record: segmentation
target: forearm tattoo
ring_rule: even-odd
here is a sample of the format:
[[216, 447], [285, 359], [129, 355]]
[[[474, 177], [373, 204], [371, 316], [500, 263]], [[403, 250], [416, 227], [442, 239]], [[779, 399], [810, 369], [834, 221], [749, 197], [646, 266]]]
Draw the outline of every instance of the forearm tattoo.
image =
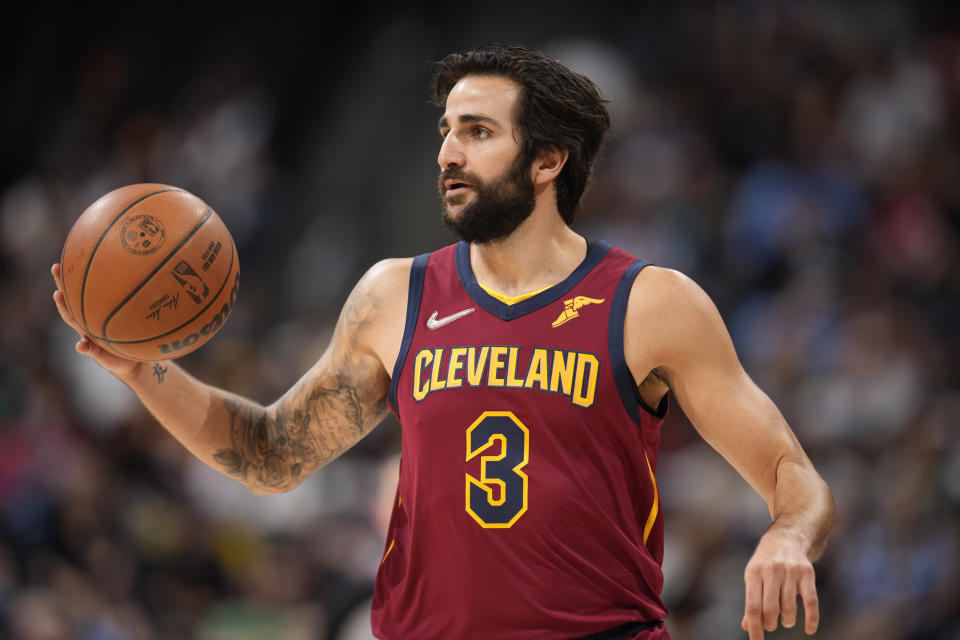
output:
[[378, 306], [375, 298], [362, 281], [348, 299], [334, 334], [330, 358], [326, 363], [327, 375], [303, 380], [271, 411], [251, 402], [237, 398], [229, 398], [224, 401], [230, 420], [230, 448], [217, 451], [213, 457], [226, 473], [253, 489], [282, 490], [293, 487], [305, 477], [339, 455], [359, 440], [381, 420], [387, 411], [386, 402], [389, 378], [381, 366], [356, 355], [361, 352], [360, 337], [369, 327]]
[[332, 387], [315, 387], [307, 393], [299, 393], [278, 408], [272, 417], [267, 410], [252, 402], [231, 398], [224, 401], [230, 420], [231, 448], [218, 450], [213, 457], [226, 473], [252, 488], [279, 490], [295, 486], [307, 475], [338, 456], [355, 443], [382, 418], [386, 410], [385, 392], [364, 402], [357, 390], [338, 377]]

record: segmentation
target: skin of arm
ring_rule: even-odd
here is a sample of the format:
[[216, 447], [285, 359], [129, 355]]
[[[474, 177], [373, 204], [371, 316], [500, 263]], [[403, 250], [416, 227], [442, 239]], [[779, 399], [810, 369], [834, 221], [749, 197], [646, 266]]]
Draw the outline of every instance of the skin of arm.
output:
[[[119, 358], [81, 335], [77, 351], [90, 356], [129, 386], [158, 421], [197, 458], [258, 494], [283, 492], [294, 488], [309, 475], [344, 452], [373, 429], [387, 413], [386, 399], [391, 371], [401, 344], [411, 259], [397, 259], [378, 262], [361, 279], [350, 294], [339, 317], [330, 345], [315, 365], [278, 400], [268, 407], [197, 380], [173, 362], [145, 363]], [[53, 296], [63, 319], [77, 330], [75, 321], [63, 303], [63, 294], [58, 290]], [[59, 266], [55, 265], [52, 274], [60, 287]]]
[[804, 600], [808, 635], [817, 629], [819, 617], [812, 562], [822, 554], [836, 511], [831, 491], [815, 469], [782, 415], [766, 394], [754, 384], [741, 365], [720, 314], [705, 292], [690, 279], [674, 270], [648, 267], [636, 278], [628, 304], [625, 337], [626, 362], [637, 379], [642, 381], [641, 392], [671, 391], [701, 436], [720, 453], [766, 502], [774, 522], [763, 535], [745, 571], [746, 603], [742, 626], [752, 640], [762, 639], [764, 630], [774, 631], [779, 617], [785, 627], [792, 627], [796, 622], [798, 594]]

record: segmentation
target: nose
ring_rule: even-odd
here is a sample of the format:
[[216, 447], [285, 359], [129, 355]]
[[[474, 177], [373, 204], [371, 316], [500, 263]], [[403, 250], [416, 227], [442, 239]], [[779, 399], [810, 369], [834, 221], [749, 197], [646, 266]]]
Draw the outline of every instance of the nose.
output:
[[446, 137], [444, 138], [439, 151], [437, 161], [441, 169], [448, 169], [456, 167], [463, 167], [465, 162], [465, 157], [453, 131], [447, 133]]

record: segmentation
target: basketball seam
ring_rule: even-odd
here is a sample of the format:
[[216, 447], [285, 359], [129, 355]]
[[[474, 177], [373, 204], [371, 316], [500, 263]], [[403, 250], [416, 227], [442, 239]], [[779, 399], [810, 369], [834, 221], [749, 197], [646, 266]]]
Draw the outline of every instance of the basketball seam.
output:
[[192, 322], [210, 308], [214, 301], [216, 301], [226, 285], [230, 281], [230, 276], [233, 271], [233, 266], [235, 258], [235, 250], [231, 242], [231, 252], [230, 263], [224, 280], [215, 294], [211, 296], [210, 300], [205, 307], [198, 311], [195, 315], [178, 326], [163, 333], [145, 339], [133, 340], [114, 340], [104, 337], [103, 340], [113, 345], [128, 345], [141, 344], [162, 338], [178, 331]]
[[102, 336], [97, 336], [101, 339], [111, 342], [106, 336], [107, 330], [107, 326], [115, 314], [126, 305], [164, 266], [196, 233], [210, 218], [213, 210], [208, 207], [205, 213], [201, 219], [181, 240], [161, 262], [126, 296], [104, 320], [102, 331]]
[[83, 279], [81, 285], [80, 299], [81, 317], [81, 323], [87, 334], [93, 336], [86, 322], [85, 313], [85, 286], [92, 262], [100, 245], [106, 236], [120, 218], [132, 208], [149, 197], [162, 193], [182, 190], [174, 188], [160, 190], [144, 195], [134, 201], [121, 211], [107, 227], [92, 250], [85, 267]]

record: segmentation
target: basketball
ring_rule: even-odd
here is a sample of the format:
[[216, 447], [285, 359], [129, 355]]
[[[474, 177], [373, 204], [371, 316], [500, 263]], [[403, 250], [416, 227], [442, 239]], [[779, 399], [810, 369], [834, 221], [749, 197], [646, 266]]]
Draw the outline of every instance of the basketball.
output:
[[135, 184], [116, 189], [99, 198], [80, 215], [66, 238], [61, 259], [62, 281], [66, 304], [85, 333], [102, 347], [124, 357], [146, 361], [178, 358], [194, 351], [219, 332], [235, 304], [239, 288], [239, 262], [233, 238], [219, 216], [199, 197], [176, 187], [159, 184]]

